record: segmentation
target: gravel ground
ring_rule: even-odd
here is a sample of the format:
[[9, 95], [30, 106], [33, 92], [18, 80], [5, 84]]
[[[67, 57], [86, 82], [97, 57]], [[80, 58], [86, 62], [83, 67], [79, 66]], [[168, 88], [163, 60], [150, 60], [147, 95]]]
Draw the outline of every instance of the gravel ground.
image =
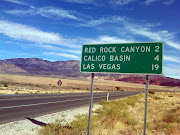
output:
[[[28, 120], [20, 120], [22, 121], [17, 121], [5, 124], [0, 125], [0, 135], [36, 135], [38, 130], [38, 129], [42, 128], [39, 126], [34, 124]], [[39, 117], [33, 118], [35, 119], [42, 122], [47, 123], [52, 123], [56, 121], [57, 119], [60, 120], [66, 120], [64, 121], [69, 122], [73, 121], [74, 117], [75, 116], [79, 114], [87, 114], [89, 111], [89, 106], [83, 106], [85, 107], [75, 108], [77, 109], [72, 109], [56, 113], [45, 115]], [[95, 104], [94, 103], [92, 111], [93, 109], [93, 111], [102, 106]]]

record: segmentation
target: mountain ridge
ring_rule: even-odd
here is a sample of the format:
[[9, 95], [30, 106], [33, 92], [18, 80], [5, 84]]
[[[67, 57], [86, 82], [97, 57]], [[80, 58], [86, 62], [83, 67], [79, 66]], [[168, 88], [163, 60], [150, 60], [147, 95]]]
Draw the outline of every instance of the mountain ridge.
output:
[[[12, 73], [16, 74], [43, 75], [60, 75], [70, 77], [80, 77], [89, 78], [91, 75], [87, 73], [80, 73], [80, 61], [76, 60], [61, 61], [57, 61], [53, 62], [46, 60], [38, 58], [16, 58], [14, 59], [10, 59], [0, 60], [0, 73]], [[96, 79], [112, 80], [117, 81], [121, 81], [144, 84], [145, 82], [145, 75], [134, 75], [114, 74], [100, 74], [96, 73]], [[180, 86], [180, 80], [163, 76], [157, 75], [152, 75], [154, 76], [149, 76], [149, 82], [150, 84], [168, 86]]]

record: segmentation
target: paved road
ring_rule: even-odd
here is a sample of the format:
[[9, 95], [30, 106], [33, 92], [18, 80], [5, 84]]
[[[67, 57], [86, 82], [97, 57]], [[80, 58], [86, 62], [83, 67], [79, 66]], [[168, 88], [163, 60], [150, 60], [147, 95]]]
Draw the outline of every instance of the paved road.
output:
[[[64, 94], [37, 94], [9, 95], [0, 95], [0, 124], [6, 123], [18, 120], [22, 120], [26, 118], [23, 117], [35, 117], [40, 116], [46, 114], [62, 111], [70, 109], [79, 107], [84, 105], [88, 105], [90, 100], [90, 93], [68, 93]], [[120, 98], [140, 93], [141, 92], [109, 92], [110, 98], [109, 96], [110, 101], [112, 99]], [[97, 102], [101, 100], [106, 100], [107, 94], [107, 92], [102, 92], [98, 93], [94, 93], [93, 103]]]

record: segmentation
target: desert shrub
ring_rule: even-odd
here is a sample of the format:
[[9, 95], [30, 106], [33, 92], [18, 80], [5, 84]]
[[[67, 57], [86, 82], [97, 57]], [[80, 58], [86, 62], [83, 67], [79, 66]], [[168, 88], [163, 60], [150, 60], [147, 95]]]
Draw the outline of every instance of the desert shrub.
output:
[[106, 128], [107, 127], [110, 126], [110, 125], [119, 120], [128, 125], [134, 125], [138, 122], [137, 121], [133, 115], [132, 116], [128, 110], [128, 105], [135, 106], [136, 101], [137, 103], [136, 96], [134, 97], [136, 98], [132, 98], [135, 96], [132, 97], [129, 97], [123, 100], [112, 101], [108, 102], [104, 101], [101, 101], [100, 104], [103, 105], [103, 108], [98, 109], [97, 112], [101, 115], [98, 117], [100, 117], [102, 121], [101, 123], [104, 123]]
[[116, 87], [116, 90], [120, 90], [120, 87]]
[[156, 121], [154, 127], [155, 130], [163, 130], [168, 134], [178, 134], [177, 131], [177, 129], [180, 129], [180, 107], [175, 107], [177, 108], [171, 109], [172, 110], [166, 112], [166, 113], [162, 115], [162, 119], [160, 121]]
[[124, 100], [125, 103], [131, 106], [135, 106], [136, 102], [138, 102], [140, 100], [140, 96], [131, 96], [127, 98]]
[[152, 98], [155, 100], [161, 100], [162, 98], [158, 96], [151, 94], [148, 96]]
[[[74, 118], [76, 119], [69, 124], [75, 129], [78, 129], [82, 131], [86, 131], [87, 130], [88, 120], [88, 115], [78, 115]], [[92, 122], [91, 124], [93, 124], [93, 119]]]
[[180, 107], [179, 107], [172, 109], [170, 112], [166, 113], [163, 117], [163, 121], [168, 123], [179, 122], [180, 118], [179, 119], [180, 113]]
[[[125, 124], [125, 125], [134, 126], [138, 124], [138, 121], [132, 113], [131, 114], [129, 110], [129, 106], [133, 106], [139, 101], [140, 97], [141, 96], [131, 96], [124, 99], [109, 101], [108, 102], [104, 100], [100, 101], [100, 105], [102, 105], [102, 107], [91, 113], [96, 113], [96, 115], [92, 115], [91, 122], [91, 133], [94, 134], [97, 129], [98, 128], [109, 129], [113, 129], [117, 122], [119, 122], [119, 121]], [[88, 115], [78, 115], [74, 118], [76, 119], [70, 123], [65, 124], [65, 126], [63, 126], [59, 123], [56, 123], [50, 125], [52, 126], [47, 126], [43, 128], [40, 129], [38, 133], [41, 135], [85, 135], [87, 131], [88, 121]]]
[[6, 84], [4, 84], [4, 87], [8, 87], [8, 85]]
[[155, 92], [150, 90], [149, 93], [150, 94], [155, 94]]
[[99, 90], [101, 89], [97, 87], [94, 89]]
[[77, 134], [81, 135], [85, 135], [86, 133], [87, 127], [85, 130], [83, 129], [85, 125], [86, 127], [87, 126], [87, 122], [86, 125], [83, 124], [84, 121], [80, 121], [82, 120], [81, 117], [77, 116], [77, 119], [70, 124], [66, 123], [66, 125], [62, 125], [58, 120], [57, 122], [46, 126], [40, 129], [38, 132], [39, 135], [79, 135]]
[[156, 99], [154, 100], [160, 100], [161, 98], [157, 96], [153, 97]]

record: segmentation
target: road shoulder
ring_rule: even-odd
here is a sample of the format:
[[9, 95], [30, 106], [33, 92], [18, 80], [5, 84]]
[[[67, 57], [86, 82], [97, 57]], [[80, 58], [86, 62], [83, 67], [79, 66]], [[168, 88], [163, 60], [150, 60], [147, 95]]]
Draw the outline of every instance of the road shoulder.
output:
[[[0, 125], [0, 130], [1, 134], [6, 135], [6, 134], [11, 135], [36, 135], [38, 130], [41, 128], [40, 126], [36, 125], [31, 122], [27, 120], [19, 120], [21, 121], [17, 121], [4, 124]], [[87, 114], [89, 110], [89, 106], [88, 105], [74, 109], [70, 109], [65, 111], [49, 114], [33, 118], [37, 120], [49, 124], [47, 123], [52, 123], [56, 121], [57, 120], [63, 120], [65, 122], [69, 122], [73, 121], [75, 116], [79, 114]], [[95, 104], [93, 106], [93, 111], [97, 109], [102, 106]]]

